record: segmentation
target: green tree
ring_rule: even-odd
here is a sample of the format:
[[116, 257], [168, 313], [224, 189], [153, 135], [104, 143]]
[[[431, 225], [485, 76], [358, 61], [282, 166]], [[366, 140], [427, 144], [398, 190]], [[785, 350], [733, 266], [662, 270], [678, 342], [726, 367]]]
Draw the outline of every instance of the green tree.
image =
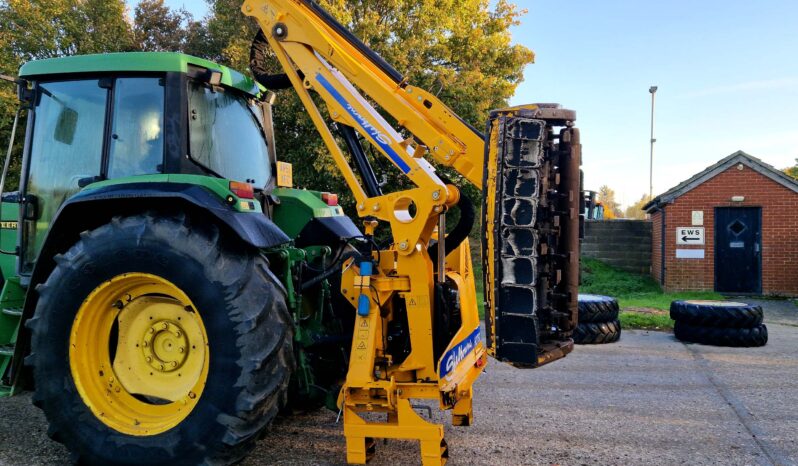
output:
[[646, 218], [646, 214], [643, 208], [652, 198], [647, 194], [643, 194], [641, 198], [635, 203], [631, 205], [625, 209], [624, 214], [624, 218], [633, 219], [641, 219], [641, 220]]
[[[126, 19], [127, 8], [124, 0], [0, 0], [0, 74], [16, 76], [21, 65], [30, 60], [78, 54], [125, 51], [136, 50], [131, 26]], [[11, 124], [18, 105], [14, 85], [2, 82], [0, 86], [0, 145], [4, 158], [11, 131]], [[15, 189], [18, 181], [24, 123], [18, 130], [13, 159], [5, 189]]]
[[604, 207], [604, 215], [606, 219], [623, 218], [623, 213], [620, 208], [620, 204], [616, 200], [615, 195], [616, 197], [615, 191], [605, 184], [599, 188], [598, 197]]
[[191, 25], [195, 23], [192, 16], [185, 10], [172, 10], [164, 4], [164, 0], [141, 0], [136, 6], [134, 12], [134, 36], [138, 47], [143, 51], [181, 51], [185, 50]]
[[124, 0], [5, 0], [0, 3], [0, 37], [3, 41], [3, 51], [14, 56], [17, 65], [30, 60], [68, 55], [134, 50], [132, 27], [125, 19], [127, 8]]

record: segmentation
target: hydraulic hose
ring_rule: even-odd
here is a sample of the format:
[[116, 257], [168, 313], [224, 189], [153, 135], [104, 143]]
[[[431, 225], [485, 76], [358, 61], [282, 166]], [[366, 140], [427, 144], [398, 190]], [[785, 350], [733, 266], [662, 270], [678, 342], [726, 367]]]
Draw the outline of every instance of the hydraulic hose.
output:
[[268, 42], [262, 30], [257, 33], [253, 40], [250, 52], [250, 61], [249, 66], [254, 76], [256, 81], [268, 89], [275, 90], [287, 89], [293, 87], [291, 82], [286, 73], [270, 74], [264, 66], [270, 54]]
[[[445, 252], [447, 256], [454, 250], [459, 247], [468, 236], [471, 231], [475, 221], [475, 211], [474, 206], [470, 199], [461, 192], [460, 200], [456, 204], [460, 211], [460, 217], [458, 222], [449, 234], [445, 236]], [[433, 258], [437, 257], [438, 249], [438, 242], [428, 248], [429, 255]], [[448, 180], [441, 178], [443, 181], [448, 183]]]
[[299, 288], [301, 292], [305, 292], [319, 283], [335, 274], [341, 272], [340, 265], [347, 260], [353, 257], [361, 257], [360, 253], [356, 251], [351, 251], [344, 254], [338, 259], [325, 271], [309, 280], [302, 282]]

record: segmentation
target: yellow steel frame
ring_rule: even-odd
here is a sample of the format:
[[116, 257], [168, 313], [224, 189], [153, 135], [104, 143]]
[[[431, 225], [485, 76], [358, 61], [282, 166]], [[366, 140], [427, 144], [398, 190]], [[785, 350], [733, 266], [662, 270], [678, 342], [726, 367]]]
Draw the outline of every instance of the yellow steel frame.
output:
[[[424, 465], [444, 465], [447, 456], [442, 427], [422, 419], [411, 406], [411, 399], [437, 399], [441, 409], [452, 409], [454, 425], [469, 425], [472, 419], [472, 386], [487, 362], [486, 346], [479, 338], [479, 320], [469, 249], [467, 241], [446, 258], [447, 278], [456, 284], [460, 294], [462, 325], [439, 360], [433, 360], [433, 303], [435, 276], [427, 248], [434, 235], [439, 216], [460, 200], [458, 188], [444, 184], [423, 156], [430, 155], [439, 163], [452, 167], [480, 189], [483, 182], [484, 140], [432, 94], [403, 82], [397, 83], [301, 0], [245, 0], [241, 10], [258, 23], [356, 199], [358, 214], [389, 223], [395, 243], [387, 250], [375, 253], [376, 268], [371, 276], [361, 277], [357, 264], [345, 263], [341, 290], [355, 305], [362, 294], [370, 298], [369, 314], [356, 318], [348, 375], [338, 401], [343, 413], [348, 462], [365, 463], [373, 449], [375, 438], [419, 439]], [[311, 89], [324, 100], [330, 120], [353, 127], [412, 181], [416, 188], [372, 197], [367, 196], [311, 95]], [[399, 364], [394, 364], [387, 353], [383, 337], [391, 311], [390, 298], [398, 293], [406, 303], [412, 352]], [[394, 118], [412, 137], [404, 138], [376, 110], [358, 89]], [[367, 221], [366, 232], [373, 231], [376, 222]], [[372, 413], [382, 413], [384, 419], [377, 421]]]

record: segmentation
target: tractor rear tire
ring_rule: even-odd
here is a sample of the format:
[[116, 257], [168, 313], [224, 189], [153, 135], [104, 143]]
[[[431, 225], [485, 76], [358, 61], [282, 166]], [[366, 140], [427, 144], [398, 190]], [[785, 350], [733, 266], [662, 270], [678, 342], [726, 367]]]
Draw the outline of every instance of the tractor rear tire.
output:
[[758, 347], [766, 345], [768, 338], [768, 333], [766, 325], [762, 324], [751, 328], [723, 328], [700, 326], [693, 325], [677, 320], [674, 326], [674, 335], [679, 341], [708, 345], [732, 347]]
[[603, 344], [612, 343], [618, 341], [621, 335], [621, 323], [618, 319], [612, 321], [596, 323], [579, 323], [573, 333], [574, 344]]
[[[48, 435], [71, 450], [74, 462], [82, 464], [147, 465], [184, 464], [229, 464], [241, 461], [287, 401], [287, 388], [294, 365], [292, 344], [293, 330], [285, 302], [285, 290], [270, 271], [265, 257], [222, 233], [215, 225], [192, 221], [181, 214], [167, 216], [147, 214], [120, 218], [82, 235], [66, 254], [55, 256], [56, 266], [45, 283], [37, 287], [39, 298], [34, 316], [26, 325], [32, 330], [32, 350], [26, 361], [33, 369], [35, 385], [34, 404], [43, 410], [49, 423]], [[156, 363], [155, 378], [162, 376], [160, 390], [171, 390], [170, 380], [184, 380], [175, 376], [187, 359], [204, 366], [204, 378], [181, 398], [151, 397], [151, 392], [130, 390], [123, 382], [119, 353], [141, 355], [139, 344], [156, 349], [156, 343], [172, 353], [143, 353], [142, 361], [123, 360], [130, 371]], [[100, 360], [74, 343], [84, 329], [79, 322], [112, 321], [110, 332], [97, 332], [109, 343], [97, 346]], [[122, 314], [136, 302], [149, 303], [135, 317], [141, 325], [153, 325], [143, 332], [135, 333], [126, 318], [126, 335], [145, 335], [139, 339], [122, 339]], [[124, 282], [138, 276], [135, 290], [104, 307], [98, 297], [109, 296], [108, 287]], [[154, 290], [157, 282], [164, 289], [175, 289], [175, 297]], [[195, 353], [177, 356], [172, 342], [180, 342], [180, 354], [198, 348]], [[172, 312], [175, 317], [158, 321], [157, 312]], [[99, 368], [87, 362], [105, 360]], [[200, 327], [206, 339], [196, 338]], [[187, 323], [192, 319], [197, 321], [192, 330]], [[156, 385], [145, 374], [145, 384]], [[181, 303], [181, 295], [193, 305]]]
[[763, 321], [763, 311], [760, 306], [724, 301], [687, 300], [689, 301], [672, 301], [670, 308], [670, 316], [672, 320], [679, 321], [692, 325], [699, 326], [725, 328], [750, 328], [760, 326]]
[[618, 319], [619, 307], [617, 300], [613, 298], [606, 296], [587, 294], [578, 294], [578, 323], [601, 323], [611, 321]]

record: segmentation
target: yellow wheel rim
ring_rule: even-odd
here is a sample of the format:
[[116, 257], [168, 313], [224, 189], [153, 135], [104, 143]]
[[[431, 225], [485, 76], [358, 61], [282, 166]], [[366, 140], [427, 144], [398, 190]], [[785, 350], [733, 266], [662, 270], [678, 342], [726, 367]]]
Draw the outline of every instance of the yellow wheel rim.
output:
[[130, 273], [117, 276], [95, 288], [82, 304], [73, 323], [70, 337], [69, 358], [71, 373], [82, 400], [101, 422], [121, 433], [140, 436], [156, 435], [174, 427], [184, 420], [198, 403], [207, 379], [209, 360], [207, 335], [199, 312], [185, 293], [171, 282], [152, 274]]

